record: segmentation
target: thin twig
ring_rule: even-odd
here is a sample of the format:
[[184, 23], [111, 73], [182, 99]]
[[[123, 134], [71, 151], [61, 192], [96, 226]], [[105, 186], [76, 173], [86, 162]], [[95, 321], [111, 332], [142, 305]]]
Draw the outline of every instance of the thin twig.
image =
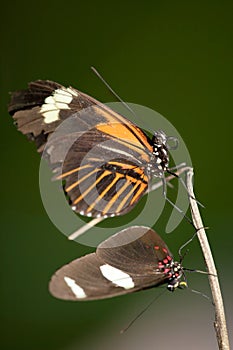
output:
[[193, 169], [189, 168], [186, 174], [187, 187], [190, 195], [190, 204], [192, 217], [195, 227], [199, 229], [197, 232], [197, 236], [199, 240], [202, 250], [209, 275], [208, 276], [214, 304], [215, 308], [215, 320], [214, 325], [216, 333], [218, 345], [220, 350], [228, 350], [230, 349], [227, 329], [223, 301], [218, 278], [214, 260], [212, 254], [206, 234], [199, 210], [198, 205], [194, 198], [195, 198], [193, 188]]
[[95, 218], [89, 222], [84, 225], [76, 231], [69, 235], [68, 238], [69, 240], [73, 240], [80, 236], [93, 227], [99, 223], [104, 220], [104, 217], [97, 217], [99, 218]]

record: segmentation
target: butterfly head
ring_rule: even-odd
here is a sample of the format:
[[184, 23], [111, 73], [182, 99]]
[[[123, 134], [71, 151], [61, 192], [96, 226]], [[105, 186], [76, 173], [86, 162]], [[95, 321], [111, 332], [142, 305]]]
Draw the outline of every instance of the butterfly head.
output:
[[167, 138], [168, 138], [164, 131], [160, 130], [156, 131], [155, 130], [153, 137], [153, 142], [155, 146], [160, 147], [166, 146], [167, 142]]

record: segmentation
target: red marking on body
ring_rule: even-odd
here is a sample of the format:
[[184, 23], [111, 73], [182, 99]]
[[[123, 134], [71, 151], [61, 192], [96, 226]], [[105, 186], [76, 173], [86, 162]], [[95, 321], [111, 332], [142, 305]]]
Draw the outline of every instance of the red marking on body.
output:
[[166, 258], [164, 259], [163, 260], [164, 264], [167, 264], [168, 263], [168, 259]]
[[166, 248], [162, 248], [162, 249], [166, 254], [168, 252]]
[[167, 258], [170, 262], [172, 259], [168, 254]]
[[156, 250], [159, 250], [160, 249], [159, 246], [154, 246], [155, 251]]
[[158, 267], [159, 269], [163, 269], [164, 268], [164, 264], [160, 261], [158, 263]]
[[164, 271], [164, 273], [168, 273], [170, 270], [170, 268], [165, 268]]

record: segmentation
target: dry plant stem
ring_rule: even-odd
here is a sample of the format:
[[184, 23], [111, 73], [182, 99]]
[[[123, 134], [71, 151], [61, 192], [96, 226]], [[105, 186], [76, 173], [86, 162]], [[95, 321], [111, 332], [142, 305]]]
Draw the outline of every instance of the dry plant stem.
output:
[[216, 333], [218, 345], [220, 350], [228, 350], [230, 349], [227, 329], [223, 303], [219, 282], [215, 265], [209, 244], [205, 231], [203, 227], [204, 227], [199, 210], [197, 203], [194, 198], [195, 198], [193, 190], [193, 169], [189, 168], [187, 172], [187, 178], [186, 176], [187, 186], [190, 196], [190, 203], [192, 218], [194, 224], [196, 228], [199, 228], [197, 234], [203, 253], [205, 261], [208, 271], [211, 274], [208, 276], [214, 304], [215, 308], [215, 320], [214, 325]]

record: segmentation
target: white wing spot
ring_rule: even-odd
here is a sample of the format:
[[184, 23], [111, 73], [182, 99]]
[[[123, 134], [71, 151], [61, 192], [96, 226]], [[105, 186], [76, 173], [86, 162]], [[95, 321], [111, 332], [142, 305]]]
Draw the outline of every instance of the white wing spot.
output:
[[72, 94], [74, 96], [78, 96], [79, 95], [77, 91], [70, 87], [68, 89], [67, 87], [67, 92]]
[[53, 92], [53, 95], [49, 96], [45, 99], [44, 103], [41, 108], [40, 112], [43, 116], [44, 117], [44, 121], [47, 125], [55, 121], [59, 120], [59, 111], [63, 109], [70, 109], [69, 105], [73, 99], [73, 96], [78, 96], [78, 93], [74, 90], [70, 88], [66, 89], [58, 89]]
[[52, 110], [52, 109], [48, 111], [42, 111], [41, 109], [41, 112], [44, 117], [44, 122], [47, 124], [49, 124], [55, 121], [59, 120], [59, 110]]
[[134, 287], [134, 283], [131, 277], [126, 273], [118, 269], [107, 264], [100, 266], [100, 268], [101, 272], [106, 279], [112, 282], [117, 286], [122, 287], [125, 289], [130, 289]]
[[75, 280], [69, 277], [65, 276], [64, 279], [65, 282], [70, 288], [76, 297], [80, 299], [87, 297], [87, 296], [84, 291], [83, 288], [82, 288], [78, 285], [77, 285]]
[[54, 91], [54, 94], [61, 95], [65, 96], [63, 95], [70, 96], [71, 95], [69, 91], [67, 90], [69, 89], [57, 89]]

